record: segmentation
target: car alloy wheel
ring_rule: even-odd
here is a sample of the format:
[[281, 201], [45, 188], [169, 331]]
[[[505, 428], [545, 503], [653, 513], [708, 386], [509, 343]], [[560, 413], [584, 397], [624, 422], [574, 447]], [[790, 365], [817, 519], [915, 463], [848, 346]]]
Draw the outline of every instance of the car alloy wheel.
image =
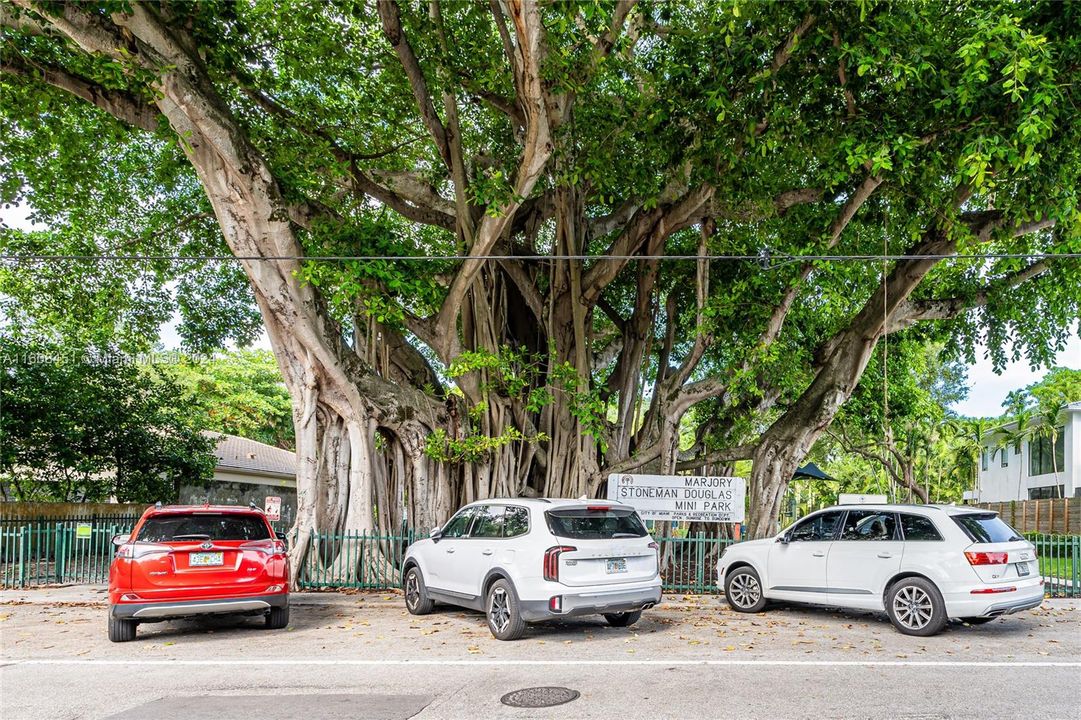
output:
[[505, 590], [501, 587], [496, 587], [490, 595], [488, 613], [489, 619], [493, 627], [497, 633], [501, 633], [505, 632], [511, 620], [511, 616], [508, 596]]
[[407, 575], [405, 593], [408, 606], [412, 609], [416, 609], [421, 599], [420, 582], [419, 584], [418, 571], [413, 568]]
[[739, 606], [744, 608], [754, 606], [761, 598], [761, 588], [756, 578], [748, 573], [743, 573], [734, 577], [730, 585], [730, 589], [732, 600]]
[[933, 613], [933, 603], [931, 597], [920, 587], [909, 585], [900, 589], [894, 597], [893, 602], [894, 615], [899, 623], [910, 630], [921, 630], [931, 621]]

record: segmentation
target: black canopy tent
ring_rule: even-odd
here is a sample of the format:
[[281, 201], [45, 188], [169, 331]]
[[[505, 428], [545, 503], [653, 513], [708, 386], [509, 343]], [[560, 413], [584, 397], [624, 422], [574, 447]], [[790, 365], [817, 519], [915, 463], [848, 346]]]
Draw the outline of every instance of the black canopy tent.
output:
[[811, 462], [798, 468], [793, 475], [793, 479], [803, 478], [807, 478], [831, 481], [835, 479], [823, 472], [815, 463]]

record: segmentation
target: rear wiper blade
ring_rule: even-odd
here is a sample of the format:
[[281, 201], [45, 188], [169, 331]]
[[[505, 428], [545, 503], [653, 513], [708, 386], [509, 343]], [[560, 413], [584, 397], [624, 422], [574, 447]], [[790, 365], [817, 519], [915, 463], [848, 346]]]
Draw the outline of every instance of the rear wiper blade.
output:
[[193, 540], [211, 540], [210, 535], [206, 534], [186, 534], [182, 535], [176, 535], [172, 537], [173, 541], [186, 540], [190, 539]]

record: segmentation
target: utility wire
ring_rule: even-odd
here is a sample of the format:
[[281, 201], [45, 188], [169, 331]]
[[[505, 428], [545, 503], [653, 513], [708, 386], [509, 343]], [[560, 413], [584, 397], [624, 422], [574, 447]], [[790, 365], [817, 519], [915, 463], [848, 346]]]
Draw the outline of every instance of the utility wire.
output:
[[624, 261], [647, 260], [674, 261], [754, 261], [768, 268], [796, 262], [876, 262], [921, 259], [948, 260], [978, 260], [1023, 259], [1038, 260], [1081, 259], [1081, 252], [1064, 253], [1015, 253], [892, 255], [810, 255], [775, 254], [645, 255], [448, 255], [426, 256], [391, 255], [276, 255], [272, 256], [250, 255], [214, 255], [192, 256], [168, 255], [126, 255], [112, 254], [90, 255], [6, 254], [0, 256], [0, 261], [11, 262], [61, 261], [130, 262], [163, 262], [294, 261], [364, 262], [387, 261], [393, 262], [462, 261], [470, 260], [493, 261]]

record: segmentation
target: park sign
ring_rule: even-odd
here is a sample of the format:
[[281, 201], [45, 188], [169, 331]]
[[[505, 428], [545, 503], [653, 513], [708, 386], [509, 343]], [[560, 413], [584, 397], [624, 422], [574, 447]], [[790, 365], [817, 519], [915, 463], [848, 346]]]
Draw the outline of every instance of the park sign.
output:
[[608, 499], [635, 508], [643, 519], [665, 521], [685, 521], [739, 523], [745, 520], [745, 506], [746, 484], [744, 478], [715, 476], [698, 476], [610, 474], [608, 480]]

